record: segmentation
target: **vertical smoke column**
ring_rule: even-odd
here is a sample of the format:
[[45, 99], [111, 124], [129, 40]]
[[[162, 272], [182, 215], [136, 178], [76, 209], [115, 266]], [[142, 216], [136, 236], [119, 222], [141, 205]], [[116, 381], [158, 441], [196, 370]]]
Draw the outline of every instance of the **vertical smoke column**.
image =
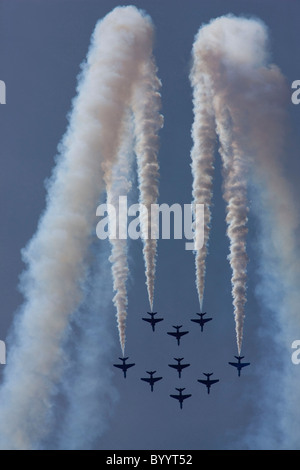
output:
[[222, 17], [199, 29], [193, 48], [194, 68], [191, 76], [194, 89], [195, 122], [193, 129], [194, 147], [192, 151], [194, 183], [193, 194], [200, 195], [200, 201], [206, 205], [205, 214], [205, 246], [196, 256], [196, 276], [199, 295], [202, 303], [204, 286], [205, 262], [209, 232], [213, 160], [214, 124], [220, 143], [219, 151], [223, 162], [224, 190], [224, 198], [227, 203], [227, 214], [226, 219], [228, 226], [227, 232], [230, 242], [230, 253], [229, 258], [232, 271], [232, 290], [237, 339], [238, 352], [241, 352], [244, 318], [244, 308], [246, 300], [246, 270], [248, 258], [246, 253], [247, 217], [248, 210], [247, 191], [247, 172], [251, 160], [247, 145], [247, 110], [243, 108], [242, 95], [254, 93], [251, 85], [248, 90], [249, 76], [256, 76], [258, 68], [263, 64], [266, 57], [266, 49], [260, 49], [265, 38], [265, 31], [258, 22], [241, 18]]
[[[151, 204], [157, 203], [158, 193], [159, 166], [157, 157], [158, 147], [158, 132], [163, 124], [163, 118], [159, 112], [161, 106], [159, 90], [162, 85], [156, 75], [157, 71], [151, 49], [153, 32], [151, 23], [149, 19], [143, 18], [147, 24], [149, 39], [149, 46], [140, 59], [132, 87], [132, 94], [127, 103], [133, 114], [134, 126], [133, 132], [130, 133], [131, 120], [129, 111], [123, 125], [127, 129], [124, 144], [126, 148], [122, 148], [120, 152], [120, 160], [113, 176], [109, 170], [107, 181], [108, 202], [112, 201], [113, 206], [117, 205], [119, 196], [127, 194], [131, 185], [127, 183], [130, 177], [130, 166], [127, 158], [130, 154], [131, 143], [130, 138], [134, 132], [135, 142], [135, 151], [137, 159], [138, 177], [140, 196], [140, 203], [147, 209], [147, 213], [142, 211], [140, 215], [141, 230], [143, 235], [143, 252], [145, 263], [147, 288], [150, 306], [153, 306], [156, 260], [157, 240], [151, 238]], [[113, 300], [117, 310], [118, 325], [121, 347], [124, 356], [125, 342], [125, 322], [127, 314], [127, 294], [126, 283], [128, 275], [127, 254], [127, 242], [119, 237], [115, 240], [111, 238], [112, 252], [111, 258], [114, 288], [116, 293]], [[125, 214], [119, 214], [120, 223]]]
[[[259, 282], [258, 289], [264, 324], [264, 341], [270, 342], [262, 360], [262, 381], [264, 385], [258, 418], [253, 427], [255, 431], [246, 438], [250, 448], [299, 449], [299, 395], [299, 376], [291, 362], [290, 354], [292, 342], [300, 326], [299, 312], [300, 296], [299, 285], [300, 281], [299, 204], [294, 196], [292, 185], [286, 177], [289, 153], [284, 147], [286, 136], [286, 110], [290, 100], [286, 82], [279, 68], [269, 61], [268, 31], [262, 21], [229, 16], [216, 19], [200, 30], [196, 39], [197, 53], [202, 61], [202, 72], [211, 78], [211, 91], [224, 171], [224, 197], [227, 202], [228, 235], [230, 239], [230, 261], [233, 271], [233, 295], [236, 315], [238, 347], [240, 352], [242, 339], [243, 317], [246, 289], [246, 269], [247, 259], [245, 249], [247, 206], [246, 184], [251, 182], [254, 213], [260, 222], [261, 230], [259, 244]], [[271, 362], [273, 366], [265, 378], [265, 371]]]
[[[216, 104], [217, 129], [221, 146], [219, 150], [223, 161], [224, 191], [224, 198], [227, 203], [226, 212], [226, 221], [228, 225], [227, 234], [230, 241], [230, 252], [229, 259], [232, 272], [232, 291], [238, 352], [240, 356], [242, 344], [244, 319], [244, 308], [246, 301], [247, 261], [246, 246], [248, 202], [247, 195], [247, 160], [244, 152], [237, 145], [234, 137], [236, 132], [232, 119], [224, 103]], [[219, 100], [216, 97], [215, 102]]]
[[111, 255], [109, 259], [112, 265], [113, 287], [115, 294], [113, 301], [117, 311], [117, 317], [121, 348], [124, 357], [125, 347], [125, 325], [127, 314], [127, 307], [128, 301], [126, 284], [129, 270], [127, 256], [127, 239], [120, 237], [127, 235], [120, 232], [126, 227], [127, 215], [119, 204], [120, 197], [126, 196], [131, 188], [131, 170], [133, 155], [133, 145], [132, 122], [130, 118], [130, 114], [128, 111], [126, 128], [123, 136], [121, 149], [120, 148], [117, 162], [112, 171], [111, 180], [111, 184], [107, 192], [107, 203], [112, 205], [115, 208], [119, 207], [119, 212], [116, 212], [117, 226], [118, 233], [116, 238], [110, 237], [111, 250]]
[[97, 25], [92, 38], [92, 44], [80, 77], [77, 97], [74, 101], [68, 130], [60, 147], [61, 153], [48, 188], [47, 207], [40, 220], [37, 232], [22, 255], [28, 267], [22, 279], [22, 288], [26, 301], [16, 323], [12, 346], [9, 351], [4, 383], [0, 392], [0, 448], [28, 449], [37, 447], [47, 430], [47, 418], [51, 410], [51, 390], [60, 377], [60, 360], [62, 353], [62, 340], [71, 314], [78, 306], [82, 297], [82, 287], [88, 262], [87, 257], [91, 234], [95, 228], [94, 216], [99, 198], [105, 187], [103, 180], [109, 185], [112, 168], [118, 154], [127, 107], [138, 72], [140, 62], [151, 54], [152, 34], [152, 24], [135, 7], [117, 8]]
[[146, 276], [146, 283], [151, 311], [153, 309], [156, 262], [157, 240], [151, 236], [157, 233], [157, 227], [151, 226], [151, 205], [157, 203], [158, 193], [159, 164], [157, 159], [158, 145], [158, 131], [163, 127], [163, 118], [159, 111], [161, 107], [161, 97], [159, 92], [161, 84], [156, 74], [156, 68], [153, 57], [141, 64], [140, 73], [140, 78], [139, 85], [135, 91], [132, 104], [135, 120], [136, 143], [135, 150], [137, 157], [139, 189], [140, 193], [140, 203], [146, 207], [147, 211], [141, 211], [140, 215], [141, 227], [143, 238], [143, 253], [145, 262]]
[[209, 77], [203, 74], [203, 68], [201, 58], [197, 53], [197, 41], [193, 47], [193, 66], [190, 78], [193, 89], [194, 121], [192, 128], [193, 147], [191, 153], [192, 164], [193, 186], [192, 194], [193, 198], [193, 204], [204, 204], [204, 242], [203, 247], [195, 252], [196, 281], [196, 285], [201, 312], [203, 303], [205, 282], [206, 262], [211, 222], [212, 187], [214, 167], [214, 153], [216, 138], [214, 112], [212, 106], [211, 88], [209, 84]]

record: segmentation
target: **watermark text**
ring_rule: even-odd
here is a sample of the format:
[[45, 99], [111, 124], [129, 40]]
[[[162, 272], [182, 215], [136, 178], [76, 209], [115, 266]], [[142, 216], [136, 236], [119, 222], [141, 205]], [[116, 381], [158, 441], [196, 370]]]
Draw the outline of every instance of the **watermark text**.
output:
[[96, 227], [96, 233], [99, 239], [104, 240], [108, 238], [111, 240], [116, 239], [125, 239], [129, 238], [133, 240], [141, 239], [145, 240], [150, 239], [186, 239], [185, 250], [199, 250], [203, 247], [204, 241], [204, 204], [184, 204], [183, 206], [177, 203], [171, 205], [165, 204], [151, 204], [149, 208], [142, 204], [133, 204], [128, 206], [127, 196], [120, 196], [118, 200], [118, 204], [105, 203], [98, 206], [96, 215], [101, 218]]

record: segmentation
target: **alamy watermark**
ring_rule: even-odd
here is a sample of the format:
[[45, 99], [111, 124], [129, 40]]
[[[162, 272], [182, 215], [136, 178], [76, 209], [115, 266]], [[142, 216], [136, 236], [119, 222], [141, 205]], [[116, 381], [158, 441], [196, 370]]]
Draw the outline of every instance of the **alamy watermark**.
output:
[[183, 206], [177, 203], [171, 205], [165, 204], [151, 204], [150, 209], [142, 204], [133, 204], [128, 206], [127, 196], [120, 196], [116, 205], [108, 203], [100, 204], [97, 209], [96, 213], [101, 219], [98, 223], [96, 229], [96, 233], [99, 239], [103, 240], [108, 239], [125, 239], [129, 238], [133, 240], [142, 239], [186, 239], [185, 250], [198, 250], [202, 248], [204, 243], [204, 204], [184, 204]]
[[6, 104], [6, 85], [4, 81], [0, 80], [0, 104]]
[[0, 364], [5, 365], [6, 363], [6, 347], [5, 342], [0, 340]]
[[295, 350], [292, 354], [291, 359], [293, 364], [295, 365], [299, 365], [300, 363], [300, 340], [294, 340], [291, 346], [292, 349], [296, 349]]

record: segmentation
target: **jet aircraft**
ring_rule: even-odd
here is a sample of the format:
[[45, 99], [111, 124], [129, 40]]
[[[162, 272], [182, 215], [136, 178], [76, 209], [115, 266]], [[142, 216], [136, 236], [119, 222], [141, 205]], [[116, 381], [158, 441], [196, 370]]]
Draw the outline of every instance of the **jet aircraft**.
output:
[[202, 373], [208, 378], [205, 380], [198, 379], [198, 382], [202, 384], [206, 385], [208, 394], [210, 393], [210, 387], [214, 384], [218, 383], [219, 381], [219, 379], [211, 380], [210, 377], [211, 375], [212, 377], [213, 373]]
[[198, 323], [201, 327], [201, 332], [203, 332], [203, 328], [205, 324], [206, 323], [212, 320], [212, 318], [203, 318], [204, 315], [206, 315], [206, 311], [205, 313], [196, 313], [196, 314], [201, 317], [198, 319], [191, 319], [192, 322]]
[[150, 376], [149, 378], [141, 378], [141, 380], [142, 380], [149, 383], [151, 387], [151, 392], [153, 392], [153, 389], [154, 383], [162, 379], [162, 377], [153, 377], [153, 376], [156, 372], [157, 371], [152, 371], [148, 372], [147, 370], [147, 374], [151, 375]]
[[233, 356], [239, 361], [234, 363], [233, 362], [229, 362], [229, 366], [230, 365], [237, 368], [238, 372], [238, 376], [240, 377], [241, 376], [241, 372], [242, 368], [246, 367], [250, 365], [250, 363], [242, 363], [241, 360], [244, 359], [244, 356]]
[[192, 396], [193, 395], [189, 394], [183, 395], [182, 392], [186, 389], [184, 388], [176, 388], [176, 390], [180, 393], [176, 395], [170, 395], [170, 397], [171, 397], [178, 400], [180, 404], [180, 408], [182, 409], [182, 405], [184, 400]]
[[174, 358], [175, 361], [177, 361], [177, 364], [169, 364], [169, 367], [173, 368], [177, 370], [179, 375], [179, 378], [181, 378], [181, 373], [183, 369], [190, 366], [190, 364], [181, 364], [181, 361], [185, 358]]
[[126, 378], [127, 369], [134, 366], [136, 364], [134, 363], [130, 364], [126, 364], [128, 357], [124, 358], [119, 358], [122, 362], [122, 364], [112, 364], [116, 367], [122, 369], [122, 370], [124, 374], [124, 378]]
[[153, 332], [155, 331], [155, 327], [156, 323], [163, 321], [163, 318], [154, 318], [154, 316], [158, 313], [156, 312], [146, 312], [152, 317], [150, 318], [143, 318], [141, 319], [151, 324]]
[[186, 331], [179, 331], [182, 326], [182, 325], [180, 326], [174, 326], [172, 327], [176, 329], [176, 332], [167, 332], [167, 334], [168, 334], [175, 337], [177, 340], [177, 344], [180, 345], [180, 340], [182, 336], [187, 334], [188, 333], [190, 332]]

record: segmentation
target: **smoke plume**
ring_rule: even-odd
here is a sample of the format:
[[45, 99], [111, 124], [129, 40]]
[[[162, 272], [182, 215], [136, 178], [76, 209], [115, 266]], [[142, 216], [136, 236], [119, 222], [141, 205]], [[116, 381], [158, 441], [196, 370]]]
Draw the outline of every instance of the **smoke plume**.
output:
[[214, 165], [214, 154], [216, 137], [214, 112], [212, 106], [212, 97], [208, 83], [208, 78], [202, 75], [202, 65], [195, 55], [193, 69], [191, 75], [191, 81], [194, 92], [193, 98], [194, 112], [194, 121], [192, 129], [192, 136], [194, 144], [191, 152], [193, 181], [193, 204], [204, 204], [204, 240], [203, 247], [196, 251], [195, 263], [196, 267], [196, 286], [201, 310], [202, 312], [205, 282], [206, 260], [208, 249], [209, 236], [211, 223], [211, 214], [212, 192]]
[[[258, 22], [230, 17], [221, 17], [200, 29], [193, 46], [193, 67], [191, 75], [191, 82], [194, 89], [194, 109], [195, 117], [192, 134], [194, 142], [192, 151], [193, 191], [194, 203], [205, 204], [205, 220], [204, 247], [196, 252], [196, 281], [200, 304], [202, 308], [204, 290], [205, 268], [211, 218], [211, 209], [214, 148], [217, 134], [220, 145], [219, 152], [222, 158], [224, 185], [224, 196], [227, 214], [226, 219], [228, 226], [227, 234], [230, 241], [230, 250], [229, 259], [232, 270], [232, 291], [238, 350], [240, 354], [242, 345], [244, 317], [244, 308], [246, 301], [246, 273], [247, 261], [246, 246], [248, 202], [247, 195], [247, 176], [250, 159], [249, 153], [243, 139], [245, 130], [243, 126], [246, 118], [242, 105], [238, 100], [245, 90], [245, 81], [257, 73], [257, 68], [263, 65], [265, 51], [259, 49], [265, 32]], [[243, 43], [243, 49], [236, 45]]]
[[[299, 315], [300, 296], [299, 291], [300, 274], [299, 227], [299, 211], [293, 189], [288, 181], [286, 174], [287, 105], [290, 99], [286, 82], [279, 68], [270, 62], [267, 28], [260, 20], [228, 16], [216, 19], [199, 30], [193, 49], [194, 56], [193, 83], [200, 87], [204, 80], [210, 83], [209, 93], [212, 98], [205, 111], [209, 115], [213, 107], [223, 166], [224, 182], [224, 196], [227, 206], [228, 235], [230, 240], [230, 261], [232, 269], [232, 288], [236, 325], [238, 350], [241, 351], [246, 293], [246, 226], [248, 210], [247, 184], [253, 200], [252, 211], [260, 223], [259, 258], [259, 271], [260, 283], [256, 289], [263, 313], [264, 340], [269, 342], [261, 373], [263, 389], [259, 415], [243, 441], [244, 447], [265, 449], [297, 449], [299, 445], [299, 435], [296, 424], [299, 420], [297, 391], [299, 387], [299, 381], [290, 357], [291, 345], [300, 326]], [[204, 159], [206, 145], [200, 144], [194, 135], [195, 146], [200, 146], [195, 158]], [[200, 201], [210, 205], [211, 189], [210, 183], [208, 199], [202, 196]], [[199, 280], [204, 274], [205, 264], [201, 266]], [[194, 178], [200, 178], [200, 170], [194, 172]], [[209, 129], [208, 136], [212, 135], [211, 123]], [[281, 384], [274, 388], [274, 382]]]
[[161, 99], [159, 91], [161, 84], [156, 75], [156, 67], [153, 59], [143, 63], [140, 72], [140, 83], [135, 92], [133, 102], [133, 109], [135, 117], [136, 135], [136, 142], [135, 151], [137, 156], [139, 188], [140, 194], [140, 203], [148, 210], [140, 212], [141, 229], [143, 236], [143, 252], [145, 261], [146, 273], [146, 281], [150, 307], [153, 311], [155, 273], [156, 263], [157, 240], [151, 237], [152, 233], [156, 233], [157, 227], [154, 226], [155, 221], [151, 221], [151, 205], [157, 203], [158, 195], [158, 187], [159, 165], [157, 157], [158, 147], [158, 132], [163, 125], [163, 118], [159, 111], [161, 106]]
[[23, 252], [23, 259], [27, 266], [21, 285], [25, 300], [22, 310], [15, 323], [15, 330], [9, 351], [4, 383], [0, 392], [1, 421], [0, 425], [1, 449], [37, 449], [47, 430], [47, 423], [51, 418], [51, 391], [60, 378], [63, 354], [62, 341], [72, 314], [81, 302], [85, 278], [89, 263], [89, 248], [94, 227], [97, 203], [105, 190], [111, 192], [113, 171], [121, 146], [128, 108], [142, 64], [151, 57], [153, 30], [151, 20], [132, 6], [116, 9], [96, 25], [90, 48], [80, 76], [76, 99], [74, 100], [68, 129], [60, 145], [60, 153], [48, 188], [46, 209], [39, 222], [37, 232]]
[[[113, 287], [115, 294], [113, 301], [117, 311], [117, 317], [121, 348], [124, 357], [125, 347], [125, 325], [127, 313], [127, 304], [128, 304], [126, 284], [129, 272], [127, 256], [127, 240], [120, 238], [120, 232], [117, 237], [110, 236], [111, 250], [111, 255], [109, 259], [112, 265]], [[132, 138], [132, 130], [130, 124], [130, 119], [128, 114], [128, 130], [124, 133], [122, 145], [119, 152], [117, 164], [114, 166], [112, 174], [112, 183], [107, 192], [107, 202], [117, 209], [119, 202], [119, 198], [127, 195], [131, 188], [130, 176], [131, 178], [132, 152], [133, 145]], [[123, 214], [121, 208], [116, 214], [117, 227], [123, 227], [126, 222], [126, 214]]]

